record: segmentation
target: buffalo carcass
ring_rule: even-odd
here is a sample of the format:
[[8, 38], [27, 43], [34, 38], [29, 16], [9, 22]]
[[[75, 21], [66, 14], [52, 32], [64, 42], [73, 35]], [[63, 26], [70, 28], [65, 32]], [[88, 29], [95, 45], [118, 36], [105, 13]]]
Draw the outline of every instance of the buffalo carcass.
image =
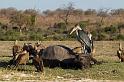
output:
[[51, 68], [58, 66], [59, 66], [63, 68], [87, 68], [91, 67], [90, 60], [90, 56], [85, 55], [81, 54], [83, 55], [74, 55], [76, 54], [72, 51], [73, 50], [65, 46], [61, 45], [52, 45], [54, 46], [50, 46], [43, 50], [42, 55], [43, 62], [44, 66], [49, 66]]
[[[89, 55], [90, 60], [91, 64], [100, 64], [102, 63], [98, 61], [94, 58], [93, 57], [94, 52], [95, 54], [95, 49], [93, 49], [93, 50], [90, 54], [92, 55]], [[74, 53], [78, 55], [82, 55], [83, 54], [82, 51], [82, 47], [76, 47], [72, 49]], [[88, 56], [87, 55], [87, 57], [88, 57]]]

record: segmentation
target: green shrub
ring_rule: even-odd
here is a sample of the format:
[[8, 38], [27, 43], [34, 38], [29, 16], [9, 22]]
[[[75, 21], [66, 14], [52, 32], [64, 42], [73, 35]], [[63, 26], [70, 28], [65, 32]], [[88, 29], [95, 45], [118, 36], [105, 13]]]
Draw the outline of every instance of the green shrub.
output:
[[[23, 31], [21, 34], [19, 31], [15, 30], [6, 30], [0, 29], [0, 40], [3, 41], [13, 41], [18, 40], [23, 41], [27, 40], [25, 41], [32, 40], [39, 40], [43, 41], [44, 39], [44, 41], [49, 40], [47, 41], [58, 40], [62, 41], [65, 40], [76, 40], [76, 34], [74, 33], [71, 35], [69, 35], [69, 31], [67, 31], [66, 26], [66, 24], [61, 22], [59, 23], [58, 23], [56, 27], [51, 30], [44, 30], [41, 28], [31, 28], [27, 31]], [[119, 35], [118, 27], [120, 26], [115, 26], [111, 25], [111, 26], [103, 28], [97, 28], [96, 30], [92, 31], [94, 41], [95, 40], [124, 40], [124, 35], [120, 34]], [[82, 27], [83, 28], [89, 23], [87, 22], [81, 21], [80, 24]]]
[[112, 25], [109, 27], [105, 27], [104, 30], [105, 32], [110, 34], [115, 33], [117, 33], [118, 29], [118, 28]]
[[0, 30], [0, 40], [4, 41], [7, 40], [11, 41], [15, 40], [19, 40], [20, 33], [12, 30], [7, 31], [3, 30]]
[[123, 28], [124, 28], [124, 24], [123, 23], [119, 23], [118, 25], [118, 29]]
[[62, 32], [67, 31], [67, 28], [65, 23], [61, 22], [57, 24], [56, 24], [54, 28], [55, 31], [53, 32], [60, 33], [64, 33]]
[[66, 24], [62, 22], [61, 22], [57, 24], [57, 28], [66, 29]]
[[88, 25], [89, 21], [80, 21], [79, 24], [81, 28], [84, 28]]
[[28, 36], [29, 40], [38, 40], [42, 41], [43, 39], [43, 37], [41, 33], [37, 32], [29, 32]]
[[124, 40], [124, 35], [120, 34], [117, 36], [117, 39], [122, 40]]

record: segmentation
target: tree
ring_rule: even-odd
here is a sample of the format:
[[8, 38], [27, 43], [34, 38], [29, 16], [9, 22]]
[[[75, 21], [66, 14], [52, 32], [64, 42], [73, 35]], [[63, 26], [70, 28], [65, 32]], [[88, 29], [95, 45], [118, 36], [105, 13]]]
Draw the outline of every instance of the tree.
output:
[[108, 12], [110, 9], [99, 9], [98, 13], [97, 11], [97, 16], [101, 17], [99, 18], [101, 19], [97, 21], [99, 21], [99, 26], [101, 26], [104, 22], [104, 20], [108, 15], [109, 17]]
[[124, 15], [124, 9], [115, 9], [111, 10], [111, 13], [109, 14], [114, 15]]
[[90, 9], [86, 10], [84, 14], [87, 15], [94, 15], [95, 14], [96, 16], [96, 12], [97, 13], [95, 9]]
[[41, 12], [44, 13], [42, 14], [46, 16], [50, 14], [51, 14], [52, 11], [48, 9], [48, 10]]
[[1, 8], [0, 13], [1, 16], [5, 16], [9, 18], [11, 17], [11, 15], [15, 14], [17, 11], [17, 9], [12, 7], [10, 7], [6, 9], [2, 9]]
[[24, 14], [30, 15], [30, 19], [29, 17], [30, 22], [29, 24], [31, 28], [32, 25], [34, 27], [35, 26], [36, 18], [36, 16], [40, 13], [34, 9], [28, 9], [24, 11]]
[[71, 1], [67, 6], [68, 7], [64, 6], [65, 7], [61, 10], [63, 10], [63, 12], [59, 13], [60, 20], [61, 19], [65, 22], [66, 26], [69, 22], [68, 19], [69, 21], [69, 17], [72, 13], [74, 9], [73, 4]]

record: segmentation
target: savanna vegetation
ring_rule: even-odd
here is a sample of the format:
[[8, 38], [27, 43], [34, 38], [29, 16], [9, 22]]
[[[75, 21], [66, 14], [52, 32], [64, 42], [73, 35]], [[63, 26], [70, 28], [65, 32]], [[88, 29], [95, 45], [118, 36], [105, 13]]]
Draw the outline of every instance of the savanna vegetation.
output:
[[[48, 10], [41, 12], [38, 10], [34, 9], [18, 10], [15, 8], [9, 7], [11, 8], [6, 8], [0, 9], [0, 53], [1, 51], [0, 58], [0, 80], [3, 81], [31, 81], [29, 80], [36, 81], [47, 80], [60, 81], [58, 80], [65, 82], [67, 78], [68, 79], [74, 80], [89, 79], [93, 79], [90, 81], [92, 82], [93, 80], [94, 79], [99, 80], [124, 80], [124, 63], [119, 62], [116, 52], [119, 46], [118, 45], [119, 42], [115, 41], [118, 40], [124, 40], [124, 9], [101, 9], [97, 10], [93, 9], [89, 9], [85, 10], [73, 8], [75, 7], [71, 3], [66, 6], [62, 8], [59, 8], [55, 10]], [[20, 66], [16, 69], [12, 68], [12, 69], [7, 67], [8, 63], [12, 58], [12, 49], [13, 41], [17, 40], [20, 41], [21, 46], [24, 42], [22, 41], [43, 41], [42, 43], [46, 46], [61, 44], [65, 45], [71, 48], [73, 48], [81, 45], [79, 43], [75, 41], [71, 41], [71, 40], [75, 40], [75, 35], [69, 35], [69, 33], [72, 28], [76, 23], [79, 23], [81, 27], [82, 28], [86, 31], [92, 32], [94, 41], [94, 46], [97, 52], [93, 55], [97, 60], [102, 62], [102, 64], [98, 65], [93, 65], [92, 68], [81, 70], [68, 69], [64, 70], [64, 69], [58, 67], [53, 69], [45, 68], [43, 73], [37, 73], [36, 74], [34, 66], [30, 63], [32, 62], [30, 60], [27, 65], [24, 65]], [[60, 40], [57, 42], [55, 41]], [[122, 44], [124, 45], [123, 41]], [[30, 42], [33, 43], [35, 42]]]
[[23, 41], [26, 40], [39, 40], [43, 41], [48, 40], [74, 40], [75, 36], [76, 35], [71, 35], [70, 37], [69, 33], [72, 27], [77, 23], [79, 23], [82, 28], [86, 31], [90, 31], [93, 34], [94, 40], [121, 40], [119, 39], [124, 40], [124, 19], [123, 21], [124, 15], [124, 9], [101, 9], [97, 10], [93, 9], [89, 9], [85, 10], [73, 8], [75, 7], [71, 3], [66, 6], [62, 8], [59, 8], [55, 10], [48, 10], [41, 12], [40, 11], [35, 9], [18, 10], [15, 8], [11, 8], [13, 7], [8, 8], [0, 9], [0, 39], [1, 41], [10, 40], [8, 41], [19, 40]]

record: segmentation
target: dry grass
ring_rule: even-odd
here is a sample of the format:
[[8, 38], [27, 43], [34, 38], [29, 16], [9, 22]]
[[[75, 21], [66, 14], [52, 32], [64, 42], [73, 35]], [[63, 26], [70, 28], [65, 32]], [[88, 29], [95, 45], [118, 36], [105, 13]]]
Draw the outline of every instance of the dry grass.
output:
[[[117, 50], [119, 46], [118, 42], [119, 44], [119, 41], [96, 41], [95, 43], [94, 41], [95, 51], [96, 51], [95, 55], [110, 55], [115, 56], [116, 54], [116, 50]], [[0, 53], [1, 51], [0, 56], [12, 56], [12, 47], [14, 43], [14, 41], [0, 41]], [[44, 41], [42, 42], [45, 47], [46, 45], [46, 47], [50, 45], [57, 45], [61, 44], [69, 47], [72, 48], [79, 46], [80, 46], [80, 43], [76, 41]], [[33, 44], [37, 41], [19, 41], [18, 43], [21, 45], [26, 42], [26, 43], [29, 42], [33, 43]], [[124, 42], [122, 42], [122, 45], [124, 45]]]
[[[119, 60], [116, 55], [116, 50], [117, 50], [119, 46], [118, 47], [118, 42], [104, 41], [99, 42], [95, 42], [95, 46], [96, 52], [94, 56], [96, 59], [103, 62], [101, 65], [93, 65], [93, 67], [89, 69], [82, 70], [64, 69], [58, 68], [50, 69], [46, 67], [45, 68], [44, 73], [39, 73], [35, 72], [35, 67], [30, 64], [31, 62], [29, 61], [29, 64], [25, 66], [20, 66], [16, 69], [13, 69], [7, 68], [7, 62], [12, 58], [10, 57], [1, 57], [4, 56], [11, 56], [11, 49], [14, 42], [3, 41], [5, 42], [0, 42], [0, 50], [1, 54], [0, 61], [0, 81], [33, 81], [37, 82], [42, 80], [43, 82], [47, 80], [47, 81], [52, 82], [57, 81], [64, 82], [68, 82], [72, 81], [75, 82], [79, 81], [79, 82], [83, 81], [86, 82], [90, 82], [94, 81], [96, 82], [96, 80], [99, 82], [103, 82], [102, 80], [108, 80], [104, 82], [111, 82], [110, 80], [112, 80], [112, 82], [115, 82], [118, 80], [124, 80], [124, 63], [120, 63]], [[80, 45], [78, 42], [74, 41], [62, 41], [64, 42], [58, 41], [55, 42], [51, 41], [43, 42], [43, 44], [46, 46], [57, 44], [62, 44], [67, 46], [71, 48], [73, 48]], [[24, 43], [25, 42], [19, 42], [20, 45]], [[35, 42], [29, 41], [34, 44]], [[124, 44], [124, 42], [121, 43]]]

